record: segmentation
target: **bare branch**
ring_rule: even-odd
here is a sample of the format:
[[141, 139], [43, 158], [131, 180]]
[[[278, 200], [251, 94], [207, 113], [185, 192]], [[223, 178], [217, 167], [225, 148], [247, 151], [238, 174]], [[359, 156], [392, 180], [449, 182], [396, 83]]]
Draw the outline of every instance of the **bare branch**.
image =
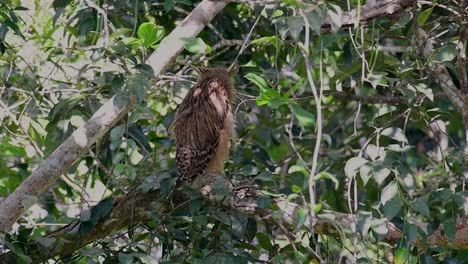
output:
[[[360, 12], [356, 9], [347, 12], [342, 16], [341, 21], [342, 27], [352, 27], [360, 22], [366, 22], [378, 17], [391, 16], [396, 15], [408, 7], [413, 5], [417, 2], [413, 0], [381, 0], [377, 1], [367, 1], [368, 3], [362, 6]], [[278, 5], [283, 1], [275, 0], [267, 0], [259, 1], [251, 0], [234, 0], [233, 2], [241, 3], [252, 6], [255, 5], [262, 5], [266, 6], [271, 5]], [[322, 32], [327, 32], [331, 30], [331, 21], [322, 21], [321, 28]], [[315, 9], [317, 6], [317, 4], [313, 4], [311, 10]], [[304, 7], [304, 11], [306, 12], [310, 10], [310, 8]]]
[[443, 65], [437, 65], [434, 71], [435, 72], [436, 80], [440, 85], [457, 110], [461, 113], [463, 113], [464, 105], [464, 103], [454, 83], [445, 66]]
[[459, 53], [457, 60], [457, 66], [460, 82], [460, 87], [462, 92], [466, 95], [468, 95], [468, 84], [467, 69], [466, 65], [467, 61], [466, 52], [466, 48], [468, 36], [468, 26], [464, 25], [460, 30], [460, 33], [459, 40], [457, 44]]

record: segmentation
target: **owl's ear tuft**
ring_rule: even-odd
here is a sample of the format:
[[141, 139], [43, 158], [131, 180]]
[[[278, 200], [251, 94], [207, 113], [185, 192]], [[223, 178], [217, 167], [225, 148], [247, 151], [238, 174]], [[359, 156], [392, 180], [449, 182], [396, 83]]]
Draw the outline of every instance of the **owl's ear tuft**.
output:
[[202, 66], [193, 66], [195, 67], [191, 67], [198, 73], [196, 74], [200, 75], [207, 72], [209, 70], [206, 67]]
[[228, 73], [230, 77], [233, 77], [236, 73], [237, 75], [238, 69], [238, 68], [236, 64], [232, 64], [227, 70]]

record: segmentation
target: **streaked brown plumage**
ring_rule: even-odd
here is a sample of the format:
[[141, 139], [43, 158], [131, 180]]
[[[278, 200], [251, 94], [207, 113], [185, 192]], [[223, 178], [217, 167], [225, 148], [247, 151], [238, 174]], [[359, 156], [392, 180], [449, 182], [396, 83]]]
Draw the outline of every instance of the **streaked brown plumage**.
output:
[[188, 93], [182, 102], [179, 106], [172, 128], [176, 142], [176, 160], [179, 171], [184, 181], [190, 182], [196, 177], [202, 174], [206, 171], [215, 172], [223, 172], [224, 168], [224, 161], [228, 159], [230, 143], [230, 139], [234, 132], [234, 120], [232, 110], [232, 106], [233, 88], [231, 80], [232, 75], [235, 73], [235, 69], [211, 68], [196, 68], [199, 75], [197, 83]]

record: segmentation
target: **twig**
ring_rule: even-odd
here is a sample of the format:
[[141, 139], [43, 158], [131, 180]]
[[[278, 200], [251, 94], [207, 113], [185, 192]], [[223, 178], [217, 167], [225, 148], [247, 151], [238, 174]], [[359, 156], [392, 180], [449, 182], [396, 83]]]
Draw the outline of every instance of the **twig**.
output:
[[[373, 95], [369, 96], [357, 95], [346, 92], [329, 92], [324, 94], [324, 96], [332, 96], [336, 99], [350, 101], [350, 100], [359, 101], [363, 104], [392, 104], [396, 105], [400, 104], [407, 105], [412, 105], [413, 101], [418, 101], [425, 98], [425, 95], [421, 95], [417, 96], [412, 100], [408, 100], [408, 98], [403, 96], [397, 96], [387, 95], [389, 96], [381, 95]], [[434, 93], [434, 99], [446, 99], [448, 98], [446, 94], [442, 92]], [[310, 98], [312, 96], [310, 92], [305, 92], [301, 95], [297, 96], [298, 99]]]
[[[206, 56], [206, 54], [198, 54], [178, 62], [176, 64], [185, 65], [181, 70], [180, 69], [176, 75], [177, 76], [179, 76], [184, 72], [196, 61], [197, 61]], [[224, 39], [213, 45], [212, 50], [215, 51], [221, 49], [228, 48], [226, 47], [238, 46], [242, 45], [243, 41], [244, 40], [232, 40]]]
[[[207, 27], [212, 30], [219, 39], [222, 40], [224, 39], [224, 37], [220, 31], [218, 30], [217, 29], [212, 23], [209, 23], [208, 22]], [[173, 8], [175, 11], [185, 15], [188, 15], [190, 12], [180, 7], [176, 6], [173, 7]], [[153, 6], [164, 6], [164, 3], [152, 3]]]
[[239, 52], [232, 63], [229, 68], [232, 68], [236, 63], [238, 58], [243, 52], [247, 46], [247, 44], [249, 41], [254, 29], [256, 29], [255, 28], [261, 17], [260, 14], [255, 21], [253, 25], [248, 34], [244, 40]]
[[315, 178], [318, 162], [318, 157], [320, 149], [320, 145], [322, 137], [322, 123], [321, 102], [322, 88], [319, 92], [313, 80], [312, 75], [312, 68], [311, 64], [309, 60], [309, 50], [310, 26], [307, 18], [301, 10], [299, 12], [303, 19], [306, 27], [305, 34], [305, 39], [304, 43], [299, 43], [305, 62], [308, 82], [311, 87], [315, 102], [316, 106], [317, 114], [317, 130], [316, 141], [313, 154], [312, 161], [312, 166], [309, 173], [309, 193], [311, 205], [310, 212], [311, 219], [310, 219], [312, 227], [315, 224], [316, 220], [315, 212], [314, 212], [316, 204], [315, 191]]
[[109, 37], [109, 33], [108, 20], [107, 13], [100, 7], [96, 4], [90, 0], [84, 0], [85, 3], [91, 8], [95, 9], [97, 13], [101, 14], [103, 18], [103, 40], [102, 45], [96, 45], [97, 48], [105, 46], [107, 44]]
[[459, 41], [458, 41], [457, 45], [459, 53], [457, 60], [457, 66], [460, 82], [460, 88], [462, 92], [463, 93], [468, 96], [468, 81], [466, 65], [467, 60], [466, 55], [466, 47], [468, 35], [468, 27], [463, 25], [460, 29]]
[[461, 15], [460, 14], [460, 13], [455, 10], [454, 9], [449, 7], [446, 5], [438, 3], [436, 3], [433, 1], [426, 1], [418, 0], [417, 3], [422, 4], [429, 5], [435, 7], [439, 7], [447, 10], [457, 16]]

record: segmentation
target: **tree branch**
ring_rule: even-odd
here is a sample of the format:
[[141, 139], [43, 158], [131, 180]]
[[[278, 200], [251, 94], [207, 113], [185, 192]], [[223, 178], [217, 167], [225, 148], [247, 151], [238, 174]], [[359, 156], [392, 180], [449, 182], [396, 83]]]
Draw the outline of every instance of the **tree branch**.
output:
[[[373, 19], [380, 17], [388, 16], [392, 16], [397, 14], [408, 7], [413, 5], [417, 2], [413, 0], [379, 0], [377, 1], [367, 1], [367, 4], [363, 5], [360, 11], [356, 9], [350, 11], [343, 14], [341, 21], [342, 27], [351, 27], [357, 24], [357, 22], [366, 22]], [[274, 0], [265, 0], [261, 1], [247, 0], [234, 0], [233, 2], [241, 3], [246, 4], [251, 6], [258, 5], [277, 5], [282, 1]], [[327, 32], [331, 30], [331, 21], [322, 21], [321, 28], [322, 32]], [[358, 17], [360, 13], [359, 17], [360, 21], [357, 21]], [[306, 7], [304, 11], [308, 11]], [[314, 4], [314, 8], [317, 6]]]
[[[37, 202], [39, 196], [52, 187], [59, 178], [61, 174], [65, 171], [100, 138], [117, 122], [130, 111], [131, 105], [129, 101], [116, 95], [107, 102], [90, 118], [86, 124], [79, 128], [67, 139], [45, 160], [38, 167], [18, 188], [1, 202], [0, 209], [0, 244], [3, 244], [2, 234], [8, 232], [12, 226], [25, 210]], [[204, 0], [174, 29], [172, 33], [165, 38], [157, 49], [146, 62], [153, 68], [154, 75], [157, 76], [162, 72], [183, 48], [180, 38], [195, 37], [204, 27], [211, 20], [224, 8], [229, 1], [214, 1]]]
[[[407, 105], [411, 105], [413, 101], [418, 101], [424, 98], [424, 95], [417, 96], [412, 100], [408, 100], [408, 98], [403, 96], [394, 96], [378, 95], [374, 95], [366, 96], [356, 95], [346, 92], [329, 92], [324, 94], [324, 96], [331, 96], [339, 100], [344, 100], [348, 101], [350, 100], [361, 101], [362, 104], [387, 104], [400, 105], [398, 104]], [[434, 99], [446, 99], [448, 98], [446, 94], [442, 92], [434, 93]], [[310, 92], [306, 92], [301, 95], [295, 97], [298, 99], [302, 99], [312, 97], [312, 95]]]

